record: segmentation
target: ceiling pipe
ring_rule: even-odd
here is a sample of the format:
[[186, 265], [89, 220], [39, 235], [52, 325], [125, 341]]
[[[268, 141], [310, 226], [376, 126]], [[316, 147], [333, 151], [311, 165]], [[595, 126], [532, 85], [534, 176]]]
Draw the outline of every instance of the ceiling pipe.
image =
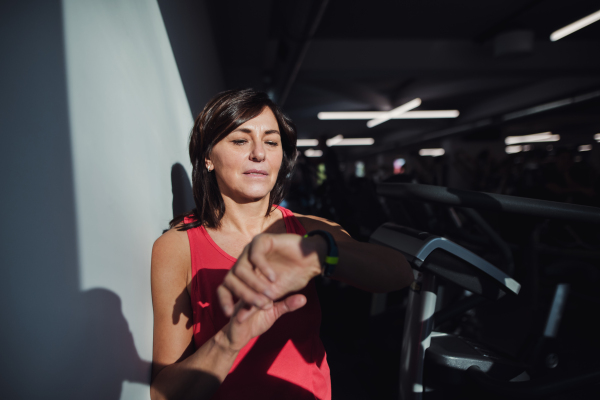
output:
[[317, 7], [316, 13], [313, 19], [309, 23], [306, 30], [299, 48], [294, 58], [288, 74], [284, 79], [277, 96], [275, 100], [281, 108], [284, 104], [294, 83], [314, 35], [326, 10], [329, 0], [321, 0]]

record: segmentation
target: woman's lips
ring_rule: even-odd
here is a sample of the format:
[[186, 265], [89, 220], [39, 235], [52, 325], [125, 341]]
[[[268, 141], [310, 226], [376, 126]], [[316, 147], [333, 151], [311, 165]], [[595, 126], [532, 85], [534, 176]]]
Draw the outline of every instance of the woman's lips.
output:
[[266, 176], [269, 174], [265, 171], [263, 170], [259, 170], [253, 169], [244, 172], [244, 175], [257, 176]]

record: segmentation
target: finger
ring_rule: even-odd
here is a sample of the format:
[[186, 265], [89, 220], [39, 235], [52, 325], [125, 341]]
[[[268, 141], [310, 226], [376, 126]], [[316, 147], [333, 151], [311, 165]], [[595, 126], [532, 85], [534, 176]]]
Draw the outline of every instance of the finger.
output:
[[231, 321], [233, 322], [237, 322], [237, 317], [241, 310], [249, 307], [244, 301], [240, 299], [235, 304], [232, 315], [231, 316]]
[[273, 249], [273, 239], [271, 235], [266, 234], [262, 234], [256, 236], [252, 241], [251, 245], [248, 250], [248, 259], [253, 266], [261, 271], [271, 282], [275, 282], [276, 278], [276, 274], [270, 266], [265, 256]]
[[302, 307], [306, 304], [307, 300], [305, 296], [301, 294], [295, 294], [297, 295], [292, 295], [285, 298], [285, 299], [278, 302], [274, 303], [274, 310], [277, 319], [281, 316], [286, 313], [295, 311]]
[[234, 311], [234, 301], [232, 292], [224, 286], [220, 285], [217, 289], [217, 295], [222, 309], [224, 313], [227, 317], [231, 317]]
[[222, 285], [234, 295], [249, 304], [254, 305], [262, 309], [269, 309], [272, 303], [271, 299], [262, 294], [257, 292], [249, 287], [234, 274], [232, 273], [228, 273], [223, 281]]
[[244, 306], [240, 308], [240, 310], [235, 314], [235, 318], [240, 324], [249, 318], [259, 310], [258, 308], [244, 303]]
[[231, 272], [253, 290], [263, 294], [273, 300], [273, 292], [271, 288], [271, 283], [260, 270], [256, 271], [253, 265], [246, 254], [243, 253], [231, 270]]
[[301, 294], [297, 294], [295, 295], [289, 296], [285, 299], [283, 300], [287, 307], [287, 312], [292, 312], [297, 310], [304, 306], [307, 302], [307, 300], [305, 296]]

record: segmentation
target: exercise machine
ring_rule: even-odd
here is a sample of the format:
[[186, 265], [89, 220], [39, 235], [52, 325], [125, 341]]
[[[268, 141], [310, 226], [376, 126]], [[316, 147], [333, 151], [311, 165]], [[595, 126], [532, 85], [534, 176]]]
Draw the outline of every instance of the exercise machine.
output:
[[[400, 398], [406, 400], [428, 398], [428, 391], [434, 396], [436, 387], [446, 384], [459, 385], [467, 383], [475, 384], [483, 390], [510, 397], [534, 398], [600, 382], [600, 369], [593, 370], [552, 380], [530, 380], [527, 370], [528, 366], [496, 352], [482, 345], [455, 335], [433, 332], [436, 317], [435, 308], [439, 281], [445, 281], [459, 286], [473, 295], [496, 301], [505, 296], [517, 296], [521, 285], [504, 272], [472, 252], [445, 238], [387, 222], [371, 235], [370, 242], [391, 247], [403, 253], [413, 268], [415, 279], [410, 289], [404, 328], [400, 372]], [[540, 217], [599, 224], [600, 220], [600, 210], [595, 208], [552, 202], [415, 184], [378, 184], [378, 194], [394, 198], [410, 198], [453, 206], [517, 213]], [[568, 287], [558, 287], [546, 323], [545, 332], [554, 333], [559, 325]], [[428, 375], [435, 378], [428, 381]]]

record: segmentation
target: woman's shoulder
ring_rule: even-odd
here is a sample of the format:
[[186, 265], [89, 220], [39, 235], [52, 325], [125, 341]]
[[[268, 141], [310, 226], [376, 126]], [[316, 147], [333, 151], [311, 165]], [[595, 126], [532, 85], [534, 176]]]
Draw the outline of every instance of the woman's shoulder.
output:
[[163, 232], [163, 234], [155, 241], [154, 245], [161, 247], [177, 247], [187, 243], [187, 230], [180, 230], [184, 226], [184, 222], [182, 222]]
[[152, 250], [152, 262], [153, 270], [156, 268], [161, 269], [165, 268], [172, 271], [175, 270], [187, 271], [191, 258], [187, 232], [179, 229], [183, 224], [183, 222], [179, 224], [163, 233], [154, 243]]
[[317, 229], [321, 229], [328, 226], [333, 227], [340, 227], [337, 223], [321, 217], [310, 215], [305, 215], [293, 212], [293, 214], [302, 224], [306, 229], [308, 231]]

